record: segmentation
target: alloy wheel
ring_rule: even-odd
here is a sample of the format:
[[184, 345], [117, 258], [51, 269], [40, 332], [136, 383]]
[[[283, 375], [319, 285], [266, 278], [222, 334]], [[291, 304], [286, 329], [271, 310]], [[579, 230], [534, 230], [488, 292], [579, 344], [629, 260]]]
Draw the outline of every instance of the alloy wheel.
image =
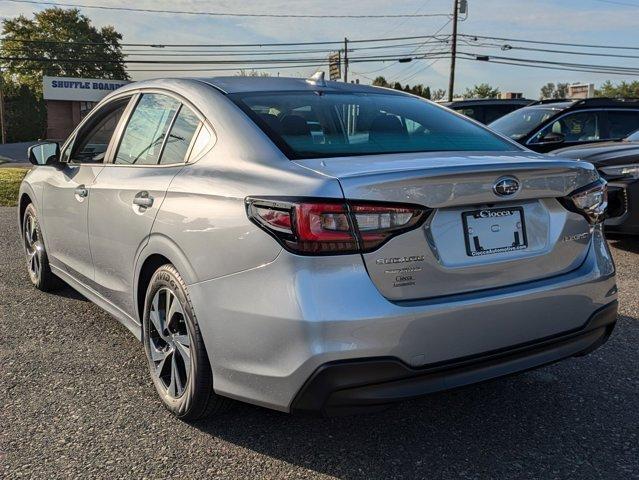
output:
[[175, 293], [168, 288], [160, 288], [155, 294], [151, 303], [149, 315], [149, 332], [148, 339], [150, 356], [154, 367], [153, 373], [160, 381], [166, 392], [173, 398], [179, 398], [184, 394], [190, 378], [191, 366], [190, 336], [183, 308]]
[[41, 269], [41, 263], [38, 250], [39, 246], [39, 242], [38, 231], [36, 227], [36, 218], [32, 215], [27, 215], [25, 219], [24, 232], [24, 239], [28, 270], [32, 278], [37, 279], [40, 277]]

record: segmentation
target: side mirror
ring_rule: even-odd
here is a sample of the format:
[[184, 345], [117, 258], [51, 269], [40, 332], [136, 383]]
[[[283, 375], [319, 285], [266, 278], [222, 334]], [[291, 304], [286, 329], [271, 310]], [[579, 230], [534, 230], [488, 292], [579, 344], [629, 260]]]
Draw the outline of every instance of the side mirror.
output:
[[539, 138], [537, 142], [539, 144], [559, 144], [565, 142], [565, 135], [558, 133], [552, 132], [548, 132], [547, 134]]
[[49, 142], [48, 141], [39, 143], [28, 148], [28, 158], [30, 162], [35, 165], [57, 165], [60, 161], [60, 145], [56, 142]]

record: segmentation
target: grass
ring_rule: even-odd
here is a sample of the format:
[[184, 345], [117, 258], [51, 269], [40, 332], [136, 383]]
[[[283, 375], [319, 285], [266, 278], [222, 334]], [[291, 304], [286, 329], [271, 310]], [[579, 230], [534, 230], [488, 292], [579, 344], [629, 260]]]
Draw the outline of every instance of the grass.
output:
[[21, 181], [28, 171], [26, 168], [0, 168], [0, 206], [16, 206], [19, 188]]

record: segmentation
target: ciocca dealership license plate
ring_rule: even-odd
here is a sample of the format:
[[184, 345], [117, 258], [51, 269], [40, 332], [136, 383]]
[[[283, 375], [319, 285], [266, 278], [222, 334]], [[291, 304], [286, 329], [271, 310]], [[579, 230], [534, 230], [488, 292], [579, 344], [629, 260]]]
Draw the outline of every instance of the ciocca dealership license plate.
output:
[[485, 209], [463, 212], [462, 216], [467, 254], [472, 257], [527, 249], [527, 241], [523, 209], [519, 207], [506, 207], [508, 208]]

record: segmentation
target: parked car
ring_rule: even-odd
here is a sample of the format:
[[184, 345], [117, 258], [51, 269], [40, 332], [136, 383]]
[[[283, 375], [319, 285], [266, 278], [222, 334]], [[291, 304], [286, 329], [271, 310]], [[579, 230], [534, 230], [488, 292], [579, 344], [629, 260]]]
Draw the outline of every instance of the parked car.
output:
[[639, 128], [639, 99], [629, 99], [591, 98], [579, 100], [548, 100], [540, 101], [504, 116], [489, 124], [490, 128], [506, 136], [535, 151], [544, 153], [561, 148], [596, 142], [603, 142], [613, 140], [620, 140]]
[[608, 181], [608, 213], [605, 222], [606, 229], [611, 232], [627, 234], [639, 234], [639, 130], [620, 141], [599, 143], [561, 149], [552, 153], [559, 157], [577, 159], [594, 164], [602, 177]]
[[[404, 93], [355, 84], [328, 82], [318, 75], [308, 79], [234, 77], [155, 80], [129, 84], [110, 94], [91, 111], [62, 147], [48, 142], [30, 149], [31, 170], [20, 187], [19, 218], [30, 280], [41, 290], [57, 288], [59, 278], [116, 317], [143, 342], [154, 387], [167, 408], [181, 419], [194, 419], [223, 409], [229, 397], [287, 412], [332, 414], [379, 408], [387, 404], [536, 367], [592, 351], [607, 339], [616, 321], [617, 300], [614, 264], [600, 227], [606, 204], [606, 188], [592, 164], [557, 158], [545, 158], [435, 104]], [[93, 327], [78, 334], [99, 335]]]
[[469, 99], [443, 103], [441, 104], [456, 111], [487, 125], [500, 117], [534, 102], [533, 100], [525, 99]]

